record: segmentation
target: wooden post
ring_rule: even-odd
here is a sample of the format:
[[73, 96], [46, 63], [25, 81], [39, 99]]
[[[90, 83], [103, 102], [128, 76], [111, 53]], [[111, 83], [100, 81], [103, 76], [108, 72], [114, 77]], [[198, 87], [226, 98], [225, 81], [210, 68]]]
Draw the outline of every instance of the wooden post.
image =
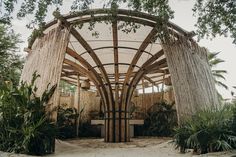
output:
[[78, 118], [77, 116], [76, 125], [76, 135], [78, 138], [79, 134], [79, 130], [80, 116], [81, 116], [80, 113], [81, 109], [80, 111], [80, 89], [81, 85], [80, 80], [80, 76], [78, 73], [77, 78], [77, 94], [76, 92], [77, 96], [77, 102], [76, 100], [77, 108], [77, 114], [79, 114]]
[[161, 101], [163, 101], [164, 97], [164, 84], [165, 78], [165, 74], [164, 72], [162, 85], [161, 93], [162, 91], [161, 96]]
[[154, 104], [154, 97], [155, 93], [154, 88], [154, 84], [152, 84], [152, 101], [151, 102], [153, 106]]
[[142, 107], [144, 104], [145, 110], [145, 117], [147, 113], [147, 107], [144, 97], [145, 99], [145, 90], [144, 83], [144, 79], [142, 79], [142, 92], [143, 90], [142, 99]]

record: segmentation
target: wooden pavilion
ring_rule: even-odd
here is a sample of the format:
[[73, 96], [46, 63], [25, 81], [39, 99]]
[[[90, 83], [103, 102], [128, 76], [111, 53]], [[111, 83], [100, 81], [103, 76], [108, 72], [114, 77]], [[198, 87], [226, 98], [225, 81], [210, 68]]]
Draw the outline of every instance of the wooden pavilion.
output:
[[[79, 88], [82, 81], [89, 80], [91, 86], [99, 92], [105, 109], [105, 142], [126, 142], [130, 141], [129, 132], [129, 107], [134, 91], [142, 86], [142, 80], [148, 81], [147, 86], [155, 85], [168, 82], [172, 84], [174, 91], [179, 123], [183, 121], [185, 117], [190, 116], [198, 110], [208, 107], [217, 107], [218, 103], [217, 93], [215, 87], [214, 82], [207, 59], [207, 50], [198, 46], [196, 42], [192, 39], [193, 33], [184, 30], [175, 24], [168, 22], [167, 27], [171, 40], [164, 42], [158, 38], [162, 32], [157, 28], [158, 18], [152, 15], [140, 12], [120, 9], [113, 11], [110, 9], [96, 9], [64, 15], [55, 14], [55, 20], [47, 23], [44, 29], [44, 35], [36, 39], [33, 43], [27, 50], [29, 54], [25, 63], [21, 79], [25, 81], [31, 81], [32, 75], [36, 70], [41, 76], [36, 83], [39, 95], [43, 93], [49, 83], [51, 85], [58, 84], [61, 79], [73, 84], [77, 84]], [[59, 91], [55, 91], [51, 101], [51, 108], [57, 107], [59, 99]]]

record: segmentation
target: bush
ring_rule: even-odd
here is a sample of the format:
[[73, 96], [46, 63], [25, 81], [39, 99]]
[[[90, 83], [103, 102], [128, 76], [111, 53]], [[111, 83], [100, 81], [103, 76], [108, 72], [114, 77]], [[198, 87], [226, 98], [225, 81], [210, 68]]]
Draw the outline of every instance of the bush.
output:
[[235, 117], [236, 115], [232, 106], [227, 106], [223, 108], [218, 110], [207, 110], [201, 111], [196, 114], [186, 121], [181, 125], [177, 128], [175, 130], [174, 142], [181, 152], [185, 152], [186, 149], [194, 149], [195, 152], [202, 154], [210, 152], [221, 151], [229, 150], [235, 148], [236, 144], [236, 133], [234, 129], [233, 131]]
[[76, 137], [76, 124], [79, 114], [78, 114], [76, 109], [74, 108], [65, 108], [61, 106], [59, 106], [58, 111], [57, 118], [58, 134], [58, 138], [61, 139], [65, 139], [72, 138]]
[[45, 91], [41, 97], [37, 97], [35, 94], [37, 89], [34, 85], [35, 81], [39, 76], [35, 73], [32, 80], [31, 84], [21, 83], [19, 88], [14, 87], [10, 84], [5, 85], [3, 89], [0, 89], [0, 150], [8, 152], [22, 153], [34, 155], [41, 155], [51, 153], [54, 151], [54, 141], [56, 133], [56, 128], [54, 123], [49, 120], [49, 112], [46, 112], [46, 107], [48, 102], [55, 90], [56, 86], [53, 87]]
[[169, 104], [163, 101], [155, 104], [150, 108], [148, 109], [147, 114], [145, 119], [143, 128], [144, 132], [143, 134], [146, 136], [172, 136], [173, 134], [174, 129], [177, 125], [177, 117], [176, 110], [172, 108], [174, 104]]
[[233, 114], [232, 125], [232, 130], [235, 134], [236, 132], [236, 103], [234, 103], [232, 109]]

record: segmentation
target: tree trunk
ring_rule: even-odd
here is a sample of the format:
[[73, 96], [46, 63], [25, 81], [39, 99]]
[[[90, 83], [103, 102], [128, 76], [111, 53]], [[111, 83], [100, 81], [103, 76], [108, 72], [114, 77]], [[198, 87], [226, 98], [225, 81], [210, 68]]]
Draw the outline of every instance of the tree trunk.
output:
[[192, 115], [198, 111], [208, 108], [217, 108], [218, 104], [219, 104], [216, 90], [213, 77], [211, 71], [210, 67], [208, 63], [207, 54], [207, 50], [198, 46], [197, 44], [184, 38], [172, 43], [163, 44], [163, 47], [167, 61], [169, 70], [170, 71], [172, 83], [175, 95], [175, 99], [178, 116], [179, 123], [181, 123], [188, 117]]

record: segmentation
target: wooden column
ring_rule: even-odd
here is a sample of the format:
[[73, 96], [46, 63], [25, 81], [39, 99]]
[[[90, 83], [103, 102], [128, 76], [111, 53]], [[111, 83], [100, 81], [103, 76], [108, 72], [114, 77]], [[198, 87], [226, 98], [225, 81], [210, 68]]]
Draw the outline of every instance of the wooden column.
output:
[[[155, 93], [154, 88], [154, 82], [152, 85], [152, 102], [151, 100], [152, 104], [150, 105], [154, 105], [154, 97]], [[153, 108], [152, 107], [152, 109], [153, 109]]]
[[161, 101], [165, 100], [164, 99], [164, 92], [165, 94], [164, 89], [165, 85], [164, 87], [165, 74], [163, 76], [162, 88], [161, 91]]
[[113, 116], [115, 116], [115, 121], [112, 123], [116, 123], [111, 127], [116, 127], [113, 129], [117, 130], [115, 132], [115, 140], [116, 142], [120, 142], [121, 140], [121, 111], [120, 113], [121, 109], [119, 103], [119, 67], [118, 62], [119, 64], [118, 41], [118, 36], [117, 25], [117, 21], [116, 21], [112, 23], [113, 42], [114, 50], [114, 63], [115, 81], [115, 85], [114, 98], [115, 108], [114, 106], [115, 114], [113, 111]]
[[192, 115], [198, 111], [204, 109], [209, 108], [216, 109], [219, 103], [213, 77], [211, 71], [207, 58], [207, 52], [205, 48], [200, 48], [194, 41], [190, 41], [183, 37], [180, 37], [178, 41], [176, 41], [164, 44], [163, 45], [168, 65], [172, 80], [173, 89], [175, 94], [175, 98], [177, 109], [179, 123], [181, 123], [188, 117]]
[[78, 73], [77, 78], [77, 91], [76, 95], [77, 93], [77, 98], [76, 102], [77, 106], [76, 109], [77, 107], [77, 112], [79, 115], [76, 122], [76, 135], [78, 138], [79, 132], [79, 125], [80, 115], [81, 117], [80, 113], [81, 109], [80, 108], [80, 91], [81, 85], [80, 80], [80, 76]]
[[[112, 114], [113, 111], [110, 111], [110, 118], [109, 118], [106, 116], [105, 119], [105, 127], [109, 127], [107, 126], [109, 123], [111, 128], [113, 125], [113, 118], [117, 119], [116, 120], [116, 126], [114, 129], [118, 129], [116, 130], [116, 134], [113, 134], [112, 129], [107, 129], [110, 130], [108, 135], [108, 132], [105, 132], [105, 138], [105, 142], [128, 142], [130, 141], [129, 134], [129, 112], [122, 111], [120, 112], [116, 112], [116, 115]], [[119, 129], [119, 125], [117, 125], [117, 124], [120, 120], [121, 127]], [[112, 138], [110, 138], [114, 136], [115, 136], [115, 140]], [[105, 114], [108, 115], [108, 112]], [[107, 137], [106, 136], [109, 136], [109, 138]], [[127, 126], [127, 128], [124, 127]], [[113, 117], [114, 116], [116, 117]], [[110, 140], [107, 140], [108, 139]]]
[[147, 105], [144, 99], [145, 99], [145, 92], [144, 79], [142, 79], [142, 93], [143, 91], [142, 98], [142, 106], [146, 107], [145, 108], [145, 117], [147, 114]]

